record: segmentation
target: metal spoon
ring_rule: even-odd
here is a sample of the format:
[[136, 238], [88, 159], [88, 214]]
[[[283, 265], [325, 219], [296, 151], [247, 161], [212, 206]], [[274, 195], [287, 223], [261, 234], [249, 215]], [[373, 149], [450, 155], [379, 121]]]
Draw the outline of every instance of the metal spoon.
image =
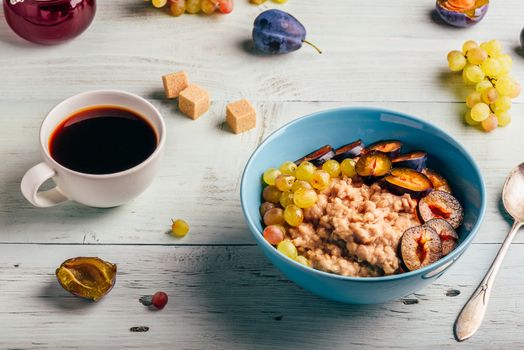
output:
[[491, 266], [483, 279], [460, 313], [455, 323], [454, 330], [457, 341], [463, 341], [469, 338], [477, 331], [481, 324], [486, 311], [493, 284], [497, 273], [514, 237], [519, 229], [524, 223], [524, 162], [511, 171], [506, 180], [503, 188], [502, 197], [504, 206], [506, 210], [514, 219], [514, 223]]

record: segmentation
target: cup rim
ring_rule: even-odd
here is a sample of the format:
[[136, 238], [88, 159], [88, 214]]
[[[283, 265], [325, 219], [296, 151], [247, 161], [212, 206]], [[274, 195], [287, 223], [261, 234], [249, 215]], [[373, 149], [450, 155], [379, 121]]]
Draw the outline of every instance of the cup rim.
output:
[[[252, 153], [245, 166], [241, 177], [240, 192], [240, 198], [242, 211], [249, 230], [251, 234], [259, 245], [261, 245], [265, 253], [273, 254], [277, 258], [283, 260], [288, 264], [308, 273], [337, 280], [345, 281], [371, 283], [379, 283], [387, 281], [395, 281], [420, 275], [424, 276], [432, 272], [436, 271], [443, 266], [448, 267], [460, 257], [471, 243], [477, 234], [485, 215], [487, 199], [485, 182], [481, 171], [476, 162], [462, 144], [443, 130], [434, 124], [406, 113], [384, 108], [356, 106], [344, 106], [322, 110], [300, 117], [289, 122], [278, 128], [269, 135]], [[399, 274], [374, 277], [359, 277], [338, 275], [307, 267], [278, 253], [276, 249], [263, 238], [262, 232], [258, 230], [253, 217], [249, 214], [245, 204], [247, 195], [245, 186], [248, 169], [252, 166], [254, 159], [265, 145], [277, 137], [285, 129], [308, 119], [320, 118], [324, 115], [342, 111], [348, 112], [365, 111], [372, 111], [378, 113], [395, 115], [406, 119], [412, 122], [419, 123], [444, 135], [464, 156], [472, 165], [479, 177], [480, 183], [480, 197], [479, 216], [475, 224], [471, 229], [469, 235], [452, 252], [433, 263], [420, 269]]]
[[[60, 170], [74, 175], [92, 179], [102, 179], [113, 178], [133, 173], [148, 165], [155, 158], [161, 153], [164, 147], [166, 138], [166, 127], [165, 122], [161, 114], [155, 106], [145, 99], [135, 94], [120, 90], [104, 89], [99, 90], [93, 90], [84, 92], [70, 96], [54, 106], [46, 115], [43, 120], [40, 127], [39, 134], [41, 151], [48, 162], [51, 162], [53, 166], [59, 168]], [[112, 94], [123, 95], [136, 100], [152, 109], [156, 115], [160, 124], [160, 128], [150, 125], [154, 128], [158, 138], [158, 143], [154, 151], [144, 160], [140, 163], [128, 169], [114, 173], [104, 174], [92, 174], [76, 171], [66, 167], [57, 162], [49, 153], [49, 148], [45, 146], [50, 136], [45, 137], [44, 132], [44, 126], [47, 120], [53, 112], [67, 103], [74, 99], [81, 99], [89, 95], [103, 95], [105, 94]], [[134, 110], [124, 105], [112, 104], [98, 104], [101, 106], [112, 106], [121, 107], [132, 110]], [[148, 123], [153, 124], [148, 116], [142, 116], [147, 119]], [[53, 126], [53, 131], [55, 127], [67, 117], [60, 119], [59, 123]], [[94, 104], [82, 108], [87, 108], [91, 106], [98, 106]], [[72, 111], [69, 115], [76, 113]]]

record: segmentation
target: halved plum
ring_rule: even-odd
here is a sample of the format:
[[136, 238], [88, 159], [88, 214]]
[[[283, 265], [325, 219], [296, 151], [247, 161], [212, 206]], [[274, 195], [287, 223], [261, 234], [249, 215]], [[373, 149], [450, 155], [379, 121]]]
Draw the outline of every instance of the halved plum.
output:
[[316, 150], [297, 160], [294, 162], [298, 165], [304, 161], [308, 161], [317, 167], [322, 165], [323, 163], [332, 158], [335, 154], [331, 145], [324, 145], [324, 146]]
[[447, 180], [442, 176], [436, 172], [428, 168], [425, 169], [421, 172], [426, 175], [429, 178], [433, 185], [433, 188], [436, 190], [452, 193], [451, 187], [450, 186]]
[[408, 168], [393, 168], [388, 176], [384, 179], [387, 187], [393, 194], [401, 195], [406, 193], [410, 194], [412, 198], [420, 198], [428, 194], [432, 189], [432, 183], [425, 175], [415, 170]]
[[444, 219], [455, 229], [459, 227], [462, 224], [464, 213], [463, 209], [459, 201], [449, 193], [444, 191], [434, 190], [425, 197], [421, 199], [418, 204], [418, 211], [420, 219], [425, 223], [433, 219]]
[[413, 151], [408, 153], [402, 154], [392, 159], [393, 167], [410, 168], [420, 172], [422, 170], [426, 167], [427, 153], [423, 151]]
[[355, 166], [356, 173], [360, 176], [364, 178], [372, 179], [376, 179], [386, 175], [390, 172], [392, 166], [391, 159], [384, 153], [377, 151], [370, 151], [360, 157]]
[[403, 265], [410, 271], [416, 270], [435, 262], [442, 257], [442, 245], [439, 235], [431, 227], [425, 226], [417, 226], [410, 228], [403, 233], [400, 244], [400, 249]]
[[459, 239], [458, 235], [451, 225], [445, 220], [441, 219], [432, 219], [428, 221], [423, 225], [430, 227], [436, 231], [440, 238], [442, 243], [442, 255], [445, 256], [455, 249], [456, 246]]
[[393, 158], [397, 157], [400, 153], [401, 148], [402, 146], [402, 142], [397, 140], [385, 140], [374, 143], [367, 147], [367, 150], [372, 151], [379, 151], [384, 153], [388, 155], [389, 157]]
[[335, 150], [335, 154], [333, 158], [334, 159], [340, 162], [345, 159], [348, 158], [353, 158], [357, 157], [361, 154], [365, 147], [365, 146], [361, 139], [358, 140], [340, 147]]

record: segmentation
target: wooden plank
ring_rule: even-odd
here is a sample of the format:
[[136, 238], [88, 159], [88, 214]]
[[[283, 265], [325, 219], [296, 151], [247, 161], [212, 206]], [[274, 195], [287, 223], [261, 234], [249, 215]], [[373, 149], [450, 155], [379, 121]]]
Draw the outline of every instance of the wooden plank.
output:
[[497, 37], [515, 57], [514, 74], [521, 77], [524, 73], [524, 64], [514, 50], [519, 44], [518, 35], [522, 26], [520, 19], [524, 16], [524, 3], [519, 0], [505, 0], [503, 5], [492, 4], [482, 25], [460, 31], [433, 20], [431, 14], [434, 3], [410, 0], [377, 0], [370, 4], [345, 0], [331, 0], [325, 7], [313, 1], [291, 1], [282, 8], [296, 15], [307, 26], [309, 39], [325, 50], [320, 56], [309, 46], [294, 54], [271, 57], [256, 55], [248, 48], [254, 19], [267, 5], [258, 7], [247, 4], [247, 0], [238, 1], [232, 15], [209, 18], [202, 16], [187, 16], [173, 18], [141, 1], [116, 0], [100, 1], [97, 16], [92, 26], [82, 37], [60, 46], [36, 47], [17, 39], [4, 22], [0, 20], [0, 96], [5, 99], [23, 100], [38, 98], [53, 98], [57, 99], [90, 89], [109, 88], [123, 89], [145, 96], [158, 95], [160, 75], [175, 70], [187, 70], [192, 81], [209, 88], [214, 100], [225, 101], [246, 96], [253, 100], [292, 101], [412, 101], [463, 101], [461, 76], [451, 76], [447, 71], [445, 56], [448, 51], [459, 48], [465, 40], [473, 38], [482, 41]]
[[[430, 287], [403, 299], [376, 306], [354, 306], [327, 301], [310, 294], [287, 280], [268, 262], [257, 247], [162, 247], [1, 245], [0, 250], [0, 330], [0, 342], [3, 348], [31, 349], [50, 348], [115, 348], [236, 349], [317, 349], [321, 348], [344, 349], [356, 347], [385, 349], [450, 348], [457, 346], [452, 334], [452, 325], [458, 312], [480, 279], [497, 249], [495, 245], [474, 245], [449, 272]], [[511, 248], [495, 287], [485, 322], [476, 336], [460, 346], [467, 349], [520, 348], [524, 347], [524, 333], [519, 331], [524, 325], [521, 315], [523, 310], [521, 281], [517, 278], [523, 268], [521, 257], [524, 252], [524, 246], [516, 245]], [[114, 289], [98, 303], [86, 302], [67, 294], [55, 281], [54, 270], [64, 259], [78, 255], [99, 256], [118, 264], [118, 278]], [[165, 290], [170, 298], [166, 309], [156, 312], [145, 309], [138, 301], [139, 295]], [[143, 333], [131, 333], [129, 328], [146, 325], [150, 331]]]
[[[0, 134], [0, 147], [3, 151], [2, 158], [0, 196], [0, 221], [2, 225], [0, 243], [65, 243], [88, 244], [118, 243], [125, 244], [253, 244], [242, 217], [239, 200], [240, 177], [245, 163], [257, 144], [276, 128], [300, 116], [320, 110], [355, 103], [284, 103], [260, 102], [256, 104], [261, 118], [257, 129], [238, 136], [231, 133], [223, 125], [224, 103], [215, 101], [209, 114], [196, 121], [191, 121], [173, 110], [173, 104], [162, 101], [153, 101], [161, 110], [167, 122], [168, 142], [162, 170], [154, 183], [141, 197], [122, 207], [107, 210], [93, 209], [74, 204], [69, 204], [49, 209], [34, 208], [20, 195], [19, 184], [24, 172], [39, 161], [37, 140], [39, 123], [56, 100], [27, 102], [22, 109], [16, 101], [4, 102], [1, 109], [5, 117]], [[486, 219], [476, 242], [483, 243], [501, 242], [509, 228], [499, 208], [499, 196], [505, 176], [519, 162], [524, 150], [524, 144], [515, 142], [524, 126], [522, 119], [516, 118], [512, 125], [488, 135], [463, 125], [458, 114], [459, 106], [450, 109], [446, 103], [374, 103], [369, 105], [394, 109], [417, 115], [438, 125], [461, 141], [477, 160], [485, 176], [488, 192], [488, 207]], [[166, 234], [172, 217], [184, 218], [191, 224], [192, 233], [183, 240], [176, 240]], [[514, 115], [522, 114], [524, 106], [514, 106]], [[517, 237], [518, 242], [524, 242], [522, 238]]]

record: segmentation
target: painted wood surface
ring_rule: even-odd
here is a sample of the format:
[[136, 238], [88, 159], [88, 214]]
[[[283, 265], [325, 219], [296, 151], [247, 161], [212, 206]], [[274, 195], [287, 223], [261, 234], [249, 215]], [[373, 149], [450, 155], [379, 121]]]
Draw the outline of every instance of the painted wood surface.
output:
[[[523, 81], [524, 62], [517, 37], [524, 19], [524, 3], [519, 0], [494, 1], [485, 20], [473, 29], [457, 30], [446, 26], [432, 16], [433, 1], [401, 0], [375, 0], [371, 2], [332, 0], [324, 6], [316, 1], [291, 0], [282, 8], [296, 15], [308, 27], [308, 37], [325, 51], [321, 56], [307, 46], [290, 56], [266, 57], [254, 54], [249, 44], [252, 21], [259, 12], [274, 5], [252, 6], [245, 0], [236, 0], [236, 10], [229, 16], [173, 18], [139, 0], [100, 0], [96, 21], [81, 37], [61, 46], [39, 47], [20, 41], [0, 19], [0, 348], [120, 348], [233, 349], [444, 348], [457, 347], [451, 331], [454, 318], [486, 270], [510, 226], [500, 207], [499, 195], [506, 173], [524, 159], [522, 96], [515, 101], [512, 126], [487, 135], [462, 125], [464, 91], [460, 77], [446, 72], [445, 54], [467, 39], [500, 39], [514, 58], [514, 74]], [[242, 169], [252, 151], [270, 133], [287, 122], [316, 111], [346, 105], [357, 106], [368, 105], [398, 110], [428, 119], [458, 139], [473, 154], [484, 174], [488, 191], [488, 208], [485, 221], [473, 244], [460, 261], [435, 284], [407, 298], [379, 306], [351, 306], [331, 302], [312, 296], [284, 278], [259, 252], [243, 220], [239, 203], [239, 186]], [[141, 197], [117, 209], [101, 210], [70, 204], [46, 210], [32, 208], [22, 197], [18, 188], [24, 171], [39, 161], [37, 135], [41, 120], [52, 106], [74, 93], [100, 88], [126, 90], [146, 97], [162, 111], [168, 127], [167, 152], [159, 177]], [[459, 345], [464, 348], [524, 348], [522, 312], [523, 284], [517, 276], [523, 275], [523, 238], [518, 236], [497, 281], [485, 323], [474, 339]], [[118, 282], [111, 294], [95, 305], [68, 296], [54, 280], [54, 270], [64, 259], [79, 255], [97, 255], [119, 264]], [[213, 100], [211, 112], [194, 122], [178, 114], [174, 103], [163, 99], [160, 75], [176, 70], [186, 70], [193, 81], [209, 89]], [[251, 99], [259, 112], [258, 128], [237, 137], [223, 123], [226, 102], [243, 97]], [[140, 295], [162, 289], [170, 294], [170, 303], [163, 312], [149, 312], [136, 301]], [[166, 234], [172, 216], [189, 220], [193, 231], [180, 241]], [[134, 326], [149, 326], [149, 332], [129, 332]]]

